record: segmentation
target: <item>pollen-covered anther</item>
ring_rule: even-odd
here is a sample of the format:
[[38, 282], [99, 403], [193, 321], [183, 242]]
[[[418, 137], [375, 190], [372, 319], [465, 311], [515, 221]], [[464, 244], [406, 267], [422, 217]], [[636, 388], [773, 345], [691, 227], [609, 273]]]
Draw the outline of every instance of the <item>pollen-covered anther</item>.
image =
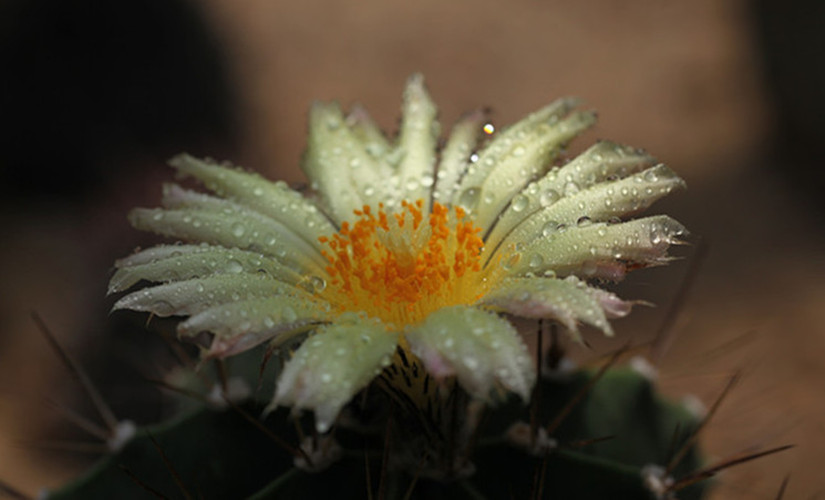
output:
[[419, 200], [415, 202], [402, 201], [398, 212], [388, 213], [382, 204], [376, 209], [369, 206], [353, 211], [358, 218], [353, 224], [343, 223], [338, 233], [318, 239], [326, 248], [323, 253], [328, 261], [327, 271], [332, 278], [331, 285], [324, 292], [324, 297], [344, 310], [363, 310], [370, 316], [379, 318], [390, 324], [413, 324], [425, 318], [429, 313], [445, 306], [473, 303], [487, 288], [480, 257], [484, 242], [479, 236], [481, 229], [472, 223], [461, 208], [450, 209], [436, 202], [428, 215], [423, 212], [424, 202]]

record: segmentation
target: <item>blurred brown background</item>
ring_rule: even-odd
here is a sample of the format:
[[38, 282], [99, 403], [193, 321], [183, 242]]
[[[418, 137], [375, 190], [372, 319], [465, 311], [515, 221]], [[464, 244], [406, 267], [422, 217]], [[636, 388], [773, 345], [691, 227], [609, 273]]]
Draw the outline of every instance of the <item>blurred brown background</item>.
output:
[[[304, 180], [298, 168], [306, 126], [306, 110], [313, 99], [337, 99], [347, 106], [359, 100], [387, 130], [395, 129], [403, 83], [412, 72], [424, 73], [446, 129], [464, 111], [489, 105], [494, 124], [505, 125], [561, 95], [575, 95], [600, 112], [600, 125], [573, 146], [576, 151], [601, 137], [645, 148], [685, 177], [690, 189], [653, 208], [673, 214], [706, 242], [709, 249], [676, 324], [679, 337], [661, 364], [660, 385], [676, 399], [693, 394], [709, 405], [735, 370], [744, 375], [702, 440], [710, 458], [795, 442], [796, 449], [725, 472], [718, 481], [713, 498], [774, 498], [784, 477], [791, 475], [786, 498], [825, 498], [820, 464], [825, 463], [825, 297], [821, 191], [825, 186], [819, 148], [825, 128], [825, 67], [822, 63], [824, 7], [812, 1], [787, 7], [775, 0], [493, 1], [344, 2], [251, 0], [149, 0], [139, 1], [24, 0], [0, 2], [0, 110], [6, 130], [0, 136], [0, 219], [4, 231], [0, 246], [0, 478], [29, 493], [57, 485], [88, 464], [88, 457], [38, 450], [34, 445], [66, 425], [44, 399], [83, 409], [83, 398], [31, 322], [30, 311], [40, 312], [60, 339], [105, 383], [104, 393], [120, 413], [142, 421], [158, 417], [149, 409], [157, 400], [151, 390], [134, 391], [135, 381], [153, 365], [141, 334], [119, 335], [119, 316], [108, 317], [105, 287], [112, 260], [151, 240], [129, 228], [124, 216], [131, 206], [156, 203], [162, 181], [171, 177], [163, 161], [179, 151], [225, 159], [294, 183]], [[599, 347], [613, 348], [629, 337], [639, 342], [652, 338], [687, 271], [692, 250], [684, 250], [686, 259], [669, 267], [638, 272], [620, 287], [624, 295], [660, 304], [617, 323], [620, 340]]]

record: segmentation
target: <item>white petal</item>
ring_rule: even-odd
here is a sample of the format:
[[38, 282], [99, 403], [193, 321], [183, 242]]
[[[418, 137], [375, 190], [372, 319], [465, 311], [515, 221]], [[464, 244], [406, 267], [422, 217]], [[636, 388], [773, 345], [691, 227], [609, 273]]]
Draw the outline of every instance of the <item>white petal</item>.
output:
[[389, 174], [392, 170], [383, 168], [389, 166], [385, 164], [387, 155], [391, 152], [392, 147], [383, 132], [370, 116], [364, 107], [356, 103], [352, 106], [346, 119], [346, 123], [356, 138], [363, 144], [366, 151], [369, 155], [376, 159], [382, 172]]
[[401, 198], [411, 201], [424, 200], [424, 213], [429, 212], [430, 194], [434, 181], [437, 138], [439, 134], [439, 125], [436, 119], [437, 109], [424, 86], [423, 77], [418, 73], [408, 79], [404, 94], [401, 124], [396, 153], [400, 158], [397, 175], [401, 184]]
[[461, 180], [460, 187], [455, 194], [453, 202], [473, 214], [477, 224], [486, 231], [514, 195], [529, 181], [546, 170], [550, 161], [564, 144], [595, 121], [595, 114], [578, 112], [565, 117], [575, 105], [574, 99], [561, 99], [530, 115], [498, 134], [478, 155], [478, 159]]
[[306, 294], [306, 291], [293, 285], [276, 280], [267, 275], [243, 273], [244, 274], [223, 274], [164, 284], [139, 290], [123, 297], [114, 305], [113, 310], [125, 309], [150, 312], [161, 317], [173, 315], [191, 315], [221, 304], [287, 294], [298, 295]]
[[455, 193], [459, 186], [460, 179], [471, 164], [470, 157], [477, 144], [485, 114], [479, 110], [466, 115], [454, 126], [441, 154], [441, 160], [439, 165], [433, 199], [442, 204], [450, 204]]
[[584, 223], [606, 221], [643, 210], [675, 189], [684, 187], [684, 181], [663, 165], [658, 165], [620, 180], [596, 184], [592, 187], [562, 198], [555, 203], [538, 211], [515, 227], [506, 238], [505, 242], [529, 241], [542, 232], [548, 223], [571, 226], [580, 221]]
[[330, 214], [338, 224], [343, 221], [351, 221], [354, 216], [353, 211], [361, 209], [366, 202], [362, 195], [364, 190], [357, 190], [349, 163], [353, 157], [368, 163], [373, 161], [350, 132], [344, 121], [343, 115], [337, 103], [323, 103], [317, 102], [312, 105], [309, 115], [309, 134], [307, 140], [307, 147], [301, 166], [311, 183], [312, 187], [318, 191]]
[[607, 336], [613, 336], [613, 331], [606, 317], [621, 317], [628, 313], [632, 304], [623, 301], [614, 295], [600, 289], [588, 287], [586, 283], [575, 277], [569, 277], [564, 280], [548, 278], [521, 278], [508, 280], [482, 298], [481, 305], [522, 317], [541, 319], [555, 319], [564, 325], [576, 340], [581, 340], [576, 323], [581, 322], [600, 328]]
[[308, 247], [305, 243], [298, 245], [287, 229], [278, 222], [237, 206], [237, 209], [220, 212], [185, 208], [172, 210], [139, 208], [133, 210], [129, 215], [130, 222], [138, 229], [150, 231], [166, 236], [197, 242], [204, 242], [229, 248], [236, 248], [263, 253], [297, 269], [323, 274], [326, 263], [317, 251]]
[[199, 160], [188, 155], [179, 155], [171, 160], [170, 164], [182, 173], [193, 176], [203, 182], [207, 188], [221, 196], [253, 209], [280, 222], [302, 237], [307, 243], [315, 245], [319, 236], [328, 235], [335, 231], [335, 227], [312, 202], [282, 182], [273, 183], [256, 174], [236, 169], [223, 167], [207, 161]]
[[430, 374], [439, 379], [454, 374], [467, 392], [478, 398], [488, 400], [497, 384], [527, 400], [535, 380], [535, 370], [527, 349], [515, 329], [510, 323], [493, 313], [466, 306], [457, 306], [438, 310], [427, 317], [421, 324], [414, 327], [405, 335], [412, 351], [421, 359]]
[[[252, 209], [234, 202], [183, 188], [175, 184], [164, 184], [162, 203], [165, 208], [174, 210], [178, 209], [188, 213], [201, 212], [207, 212], [230, 217], [237, 220], [231, 227], [234, 236], [246, 234], [251, 237], [260, 237], [261, 234], [268, 235], [267, 243], [271, 245], [272, 238], [276, 236], [281, 247], [294, 247], [300, 254], [309, 256], [324, 268], [327, 262], [321, 253], [322, 246], [317, 237], [328, 236], [330, 232], [313, 232], [314, 239], [306, 240], [302, 235], [276, 219]], [[331, 225], [327, 220], [330, 231], [334, 231]], [[278, 247], [273, 255], [277, 256]], [[252, 245], [261, 245], [258, 241]]]
[[306, 278], [275, 260], [258, 253], [209, 245], [162, 245], [139, 252], [116, 263], [117, 270], [110, 281], [108, 293], [114, 293], [127, 290], [142, 280], [166, 283], [223, 274], [260, 273], [267, 274], [274, 278], [287, 283], [297, 284]]
[[[566, 225], [557, 225], [552, 221], [547, 222], [540, 232], [522, 240], [502, 245], [499, 250], [504, 261], [501, 265], [514, 277], [529, 274], [540, 276], [549, 274], [561, 276], [574, 275], [585, 277], [598, 277], [617, 280], [623, 277], [628, 268], [662, 264], [668, 261], [667, 252], [670, 245], [682, 243], [679, 237], [686, 233], [685, 228], [672, 218], [665, 216], [654, 216], [616, 224], [594, 223]], [[493, 256], [490, 262], [495, 262], [497, 257]]]
[[554, 168], [539, 180], [530, 184], [518, 195], [513, 200], [496, 223], [489, 236], [485, 239], [488, 247], [494, 248], [520, 223], [541, 209], [555, 204], [566, 195], [572, 195], [577, 192], [613, 178], [623, 178], [652, 164], [654, 159], [642, 151], [608, 141], [600, 141], [562, 167]]
[[[219, 350], [213, 345], [211, 351], [211, 355], [222, 357], [234, 354], [270, 339], [282, 332], [307, 324], [325, 321], [328, 316], [328, 306], [321, 301], [309, 299], [304, 295], [282, 295], [263, 298], [256, 298], [221, 305], [207, 309], [192, 316], [178, 325], [178, 332], [181, 336], [192, 337], [204, 332], [214, 333], [216, 341], [221, 342], [226, 346], [224, 350]], [[243, 349], [238, 349], [238, 343], [243, 344]]]
[[275, 397], [270, 405], [269, 410], [282, 405], [315, 411], [317, 429], [321, 432], [328, 430], [343, 406], [359, 391], [369, 384], [391, 360], [391, 356], [396, 348], [398, 333], [389, 332], [379, 321], [364, 319], [352, 313], [338, 317], [335, 323], [321, 327], [302, 344], [285, 366], [278, 381]]
[[[476, 208], [473, 212], [476, 225], [486, 230], [492, 225], [505, 207], [512, 202], [516, 206], [524, 201], [514, 197], [526, 184], [546, 170], [550, 162], [568, 142], [595, 123], [596, 115], [592, 112], [575, 112], [565, 118], [552, 124], [541, 124], [534, 130], [529, 132], [525, 139], [515, 141], [510, 150], [499, 158], [492, 169], [479, 188], [479, 201]], [[479, 162], [486, 161], [480, 157]]]

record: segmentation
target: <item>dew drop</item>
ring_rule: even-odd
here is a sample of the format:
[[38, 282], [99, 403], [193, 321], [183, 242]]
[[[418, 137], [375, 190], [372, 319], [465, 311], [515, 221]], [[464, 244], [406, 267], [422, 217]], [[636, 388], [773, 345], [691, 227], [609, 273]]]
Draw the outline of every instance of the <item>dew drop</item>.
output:
[[522, 194], [518, 194], [513, 200], [511, 204], [512, 209], [516, 212], [521, 212], [528, 206], [529, 202], [529, 198]]
[[578, 184], [573, 181], [568, 181], [564, 186], [563, 192], [565, 196], [570, 196], [575, 194], [579, 192], [580, 188]]
[[557, 191], [550, 189], [544, 191], [540, 196], [540, 204], [544, 207], [551, 205], [557, 201], [560, 197]]
[[238, 260], [232, 259], [227, 262], [226, 269], [225, 267], [226, 272], [231, 273], [237, 274], [243, 272], [243, 266]]
[[521, 257], [520, 253], [516, 252], [511, 255], [501, 266], [506, 270], [513, 269], [519, 261]]
[[281, 312], [283, 320], [288, 323], [294, 322], [297, 318], [297, 315], [293, 308], [289, 306], [284, 306]]
[[544, 237], [548, 237], [557, 231], [559, 227], [559, 223], [555, 221], [549, 221], [544, 224], [542, 230], [542, 234]]
[[458, 203], [461, 207], [470, 212], [476, 207], [480, 194], [480, 189], [476, 187], [472, 187], [463, 191], [459, 197]]
[[514, 156], [519, 157], [524, 155], [526, 151], [524, 147], [522, 146], [518, 146], [513, 149], [512, 154]]
[[264, 193], [264, 191], [262, 187], [256, 187], [253, 189], [253, 193], [254, 195], [259, 197], [263, 195]]
[[541, 254], [537, 253], [532, 255], [529, 261], [529, 266], [533, 268], [537, 268], [541, 266], [543, 264], [543, 260], [544, 260]]
[[239, 223], [234, 223], [231, 228], [232, 234], [236, 237], [241, 237], [245, 234], [246, 230], [246, 229], [243, 225]]
[[586, 216], [583, 216], [578, 219], [576, 223], [578, 227], [586, 227], [591, 225], [592, 221], [590, 217]]
[[163, 300], [158, 300], [151, 305], [151, 311], [156, 314], [160, 316], [166, 316], [170, 315], [174, 312], [175, 308], [170, 302]]
[[658, 177], [655, 170], [654, 169], [650, 169], [645, 172], [644, 176], [643, 176], [646, 181], [651, 182], [656, 182], [658, 179]]

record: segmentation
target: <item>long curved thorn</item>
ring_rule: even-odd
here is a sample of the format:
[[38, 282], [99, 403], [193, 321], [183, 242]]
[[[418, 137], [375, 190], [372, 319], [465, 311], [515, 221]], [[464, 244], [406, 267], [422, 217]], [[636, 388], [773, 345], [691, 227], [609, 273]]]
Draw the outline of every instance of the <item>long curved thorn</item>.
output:
[[678, 332], [675, 326], [689, 294], [694, 284], [707, 255], [708, 245], [704, 240], [700, 240], [698, 244], [686, 274], [676, 294], [665, 315], [664, 321], [659, 328], [650, 348], [650, 357], [654, 365], [658, 365], [666, 354], [674, 341]]
[[673, 456], [666, 469], [667, 475], [670, 475], [675, 468], [681, 461], [690, 449], [697, 441], [700, 433], [704, 429], [715, 414], [723, 401], [740, 378], [740, 373], [738, 372], [731, 377], [721, 393], [709, 410], [707, 414], [694, 431], [683, 444], [677, 453]]
[[[677, 480], [668, 488], [667, 492], [674, 492], [714, 476], [725, 469], [738, 465], [763, 457], [774, 454], [793, 448], [795, 445], [790, 444], [773, 448], [760, 452], [744, 454], [737, 454], [710, 466], [691, 473], [684, 477]], [[784, 488], [780, 492], [784, 492]]]
[[32, 318], [51, 347], [61, 360], [73, 376], [81, 385], [110, 432], [114, 432], [118, 425], [118, 421], [111, 409], [105, 402], [103, 398], [86, 373], [78, 363], [64, 350], [38, 313], [32, 312], [31, 314]]

